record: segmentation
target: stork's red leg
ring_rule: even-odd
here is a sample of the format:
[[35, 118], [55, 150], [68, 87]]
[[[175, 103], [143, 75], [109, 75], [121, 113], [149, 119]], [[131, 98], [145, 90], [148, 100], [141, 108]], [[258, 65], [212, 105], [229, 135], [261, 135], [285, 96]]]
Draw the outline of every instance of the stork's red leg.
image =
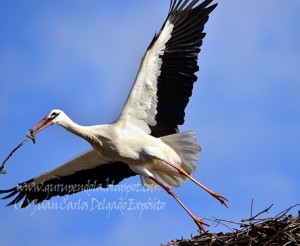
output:
[[198, 185], [202, 188], [219, 201], [224, 205], [227, 207], [226, 201], [228, 201], [228, 199], [222, 195], [209, 189], [209, 188], [205, 186], [197, 180], [187, 173], [180, 167], [177, 166], [166, 160], [161, 160], [163, 161], [167, 164], [175, 168], [179, 172]]
[[191, 217], [194, 221], [198, 227], [200, 233], [205, 233], [206, 231], [204, 227], [205, 226], [209, 226], [208, 224], [204, 222], [202, 218], [199, 218], [193, 215], [193, 214], [183, 203], [175, 194], [169, 186], [161, 182], [153, 176], [149, 176], [149, 178], [166, 190], [168, 193], [169, 194], [180, 204]]

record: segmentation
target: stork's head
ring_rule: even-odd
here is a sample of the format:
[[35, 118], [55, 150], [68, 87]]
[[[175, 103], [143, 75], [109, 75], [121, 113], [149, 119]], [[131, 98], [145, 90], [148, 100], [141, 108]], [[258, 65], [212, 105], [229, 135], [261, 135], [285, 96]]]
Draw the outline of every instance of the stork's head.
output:
[[65, 113], [62, 110], [56, 109], [52, 110], [51, 110], [49, 114], [36, 124], [29, 130], [30, 134], [35, 134], [43, 130], [49, 126], [50, 126], [53, 124], [62, 124], [66, 118], [67, 117]]

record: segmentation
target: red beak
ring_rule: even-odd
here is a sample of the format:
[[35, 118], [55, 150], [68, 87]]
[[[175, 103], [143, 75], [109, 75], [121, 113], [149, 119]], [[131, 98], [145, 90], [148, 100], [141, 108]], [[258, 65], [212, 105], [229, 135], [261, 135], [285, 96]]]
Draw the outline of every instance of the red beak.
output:
[[44, 118], [36, 124], [30, 129], [29, 130], [28, 132], [32, 135], [32, 133], [36, 134], [41, 131], [48, 127], [49, 126], [50, 126], [54, 123], [48, 118], [46, 117]]

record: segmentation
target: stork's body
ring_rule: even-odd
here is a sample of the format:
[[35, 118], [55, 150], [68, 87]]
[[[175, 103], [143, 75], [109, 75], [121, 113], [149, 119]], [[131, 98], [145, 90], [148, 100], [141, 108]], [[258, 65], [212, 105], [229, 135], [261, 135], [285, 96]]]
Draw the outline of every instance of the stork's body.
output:
[[[205, 0], [200, 4], [195, 0], [171, 0], [169, 13], [160, 31], [152, 40], [141, 62], [141, 66], [124, 107], [118, 120], [112, 124], [89, 126], [81, 126], [75, 123], [61, 110], [53, 110], [42, 120], [30, 129], [30, 134], [36, 134], [52, 124], [57, 124], [89, 142], [93, 146], [91, 150], [56, 168], [37, 177], [22, 183], [12, 189], [0, 191], [0, 193], [8, 193], [5, 199], [16, 196], [8, 205], [13, 205], [23, 200], [21, 207], [27, 207], [32, 201], [39, 203], [54, 196], [72, 194], [81, 190], [69, 190], [64, 188], [75, 185], [83, 189], [100, 187], [105, 188], [109, 185], [117, 184], [124, 179], [139, 174], [144, 186], [162, 186], [185, 209], [198, 226], [201, 232], [205, 231], [202, 220], [194, 216], [172, 191], [171, 186], [177, 187], [187, 178], [196, 183], [225, 205], [226, 198], [221, 195], [210, 190], [190, 175], [196, 170], [197, 155], [200, 151], [194, 132], [179, 132], [178, 125], [182, 125], [184, 121], [184, 110], [192, 93], [193, 85], [197, 78], [195, 74], [198, 70], [197, 57], [205, 34], [203, 30], [209, 15], [215, 8], [216, 4], [209, 6], [213, 0]], [[51, 188], [58, 184], [62, 189], [44, 190], [49, 184]], [[94, 183], [94, 187], [85, 185]]]
[[[128, 164], [131, 169], [142, 176], [142, 181], [145, 186], [150, 186], [155, 185], [151, 180], [147, 179], [149, 175], [155, 176], [152, 172], [156, 172], [160, 179], [165, 179], [160, 176], [164, 173], [169, 173], [168, 178], [164, 181], [169, 185], [178, 186], [183, 179], [182, 175], [173, 167], [167, 164], [166, 161], [174, 164], [181, 168], [190, 174], [195, 170], [196, 166], [194, 163], [197, 159], [196, 155], [201, 150], [195, 141], [195, 133], [191, 132], [173, 134], [160, 138], [153, 137], [134, 125], [125, 121], [118, 121], [112, 124], [89, 126], [81, 126], [72, 121], [63, 111], [57, 109], [50, 112], [48, 116], [39, 123], [32, 129], [39, 131], [38, 127], [50, 118], [52, 114], [57, 115], [51, 122], [61, 125], [67, 130], [83, 138], [91, 144], [93, 148], [96, 157], [113, 161], [119, 161]], [[177, 151], [173, 149], [172, 144], [177, 145]], [[181, 152], [178, 148], [182, 141]], [[185, 157], [185, 163], [181, 160]], [[192, 155], [184, 157], [185, 154]]]
[[[53, 122], [63, 126], [67, 130], [83, 138], [91, 144], [94, 149], [98, 151], [101, 156], [108, 159], [114, 159], [117, 161], [121, 161], [133, 163], [136, 161], [145, 161], [141, 158], [143, 155], [145, 144], [149, 147], [156, 147], [161, 150], [168, 148], [167, 152], [173, 150], [168, 145], [164, 144], [161, 140], [146, 133], [131, 123], [123, 122], [118, 122], [111, 124], [88, 126], [81, 126], [72, 121], [62, 110], [54, 110], [54, 112], [59, 112], [58, 121]], [[176, 155], [175, 151], [173, 154]]]

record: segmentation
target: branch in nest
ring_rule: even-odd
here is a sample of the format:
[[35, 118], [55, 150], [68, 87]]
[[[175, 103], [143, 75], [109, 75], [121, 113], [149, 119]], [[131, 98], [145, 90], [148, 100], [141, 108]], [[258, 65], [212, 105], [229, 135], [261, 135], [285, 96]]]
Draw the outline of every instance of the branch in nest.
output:
[[[297, 218], [288, 214], [292, 209], [300, 205], [300, 204], [296, 204], [278, 214], [274, 217], [258, 218], [261, 214], [268, 213], [272, 205], [253, 216], [252, 215], [252, 207], [251, 210], [250, 218], [241, 220], [241, 222], [236, 222], [229, 220], [219, 219], [213, 218], [217, 225], [221, 224], [231, 230], [231, 232], [225, 233], [221, 232], [217, 233], [207, 233], [193, 237], [188, 240], [174, 240], [170, 243], [164, 245], [167, 246], [173, 245], [182, 246], [189, 246], [193, 245], [197, 246], [216, 246], [227, 245], [233, 246], [256, 245], [262, 245], [266, 246], [277, 245], [300, 245], [300, 213]], [[230, 228], [226, 223], [237, 225], [243, 228], [239, 229]]]

